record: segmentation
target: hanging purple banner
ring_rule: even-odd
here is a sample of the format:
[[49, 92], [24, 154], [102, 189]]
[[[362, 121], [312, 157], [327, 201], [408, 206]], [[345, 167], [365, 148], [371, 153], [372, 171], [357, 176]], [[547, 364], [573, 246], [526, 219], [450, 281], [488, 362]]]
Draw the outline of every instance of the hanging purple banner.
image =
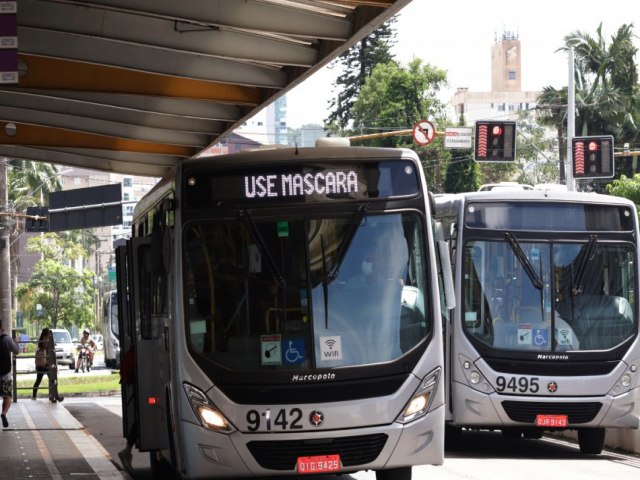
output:
[[17, 25], [17, 1], [0, 1], [0, 84], [18, 84], [18, 48]]

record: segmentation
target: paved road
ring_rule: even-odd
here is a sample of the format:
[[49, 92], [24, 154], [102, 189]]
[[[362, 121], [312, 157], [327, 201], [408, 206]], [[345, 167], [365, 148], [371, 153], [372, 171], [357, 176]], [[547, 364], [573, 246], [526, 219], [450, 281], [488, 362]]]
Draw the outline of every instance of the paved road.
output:
[[[503, 440], [499, 432], [467, 432], [457, 451], [447, 452], [444, 466], [422, 466], [413, 468], [413, 478], [417, 480], [429, 479], [448, 480], [538, 480], [546, 478], [568, 478], [572, 480], [601, 480], [606, 477], [621, 480], [638, 480], [640, 476], [640, 456], [605, 451], [602, 455], [581, 455], [576, 444], [555, 438], [545, 438], [541, 440]], [[71, 398], [65, 401], [65, 406], [111, 454], [115, 463], [119, 465], [117, 453], [126, 444], [122, 434], [120, 397], [100, 397], [96, 398]], [[148, 455], [134, 452], [135, 480], [152, 480], [149, 468]], [[349, 476], [324, 476], [321, 480], [375, 480], [374, 472], [359, 472]]]

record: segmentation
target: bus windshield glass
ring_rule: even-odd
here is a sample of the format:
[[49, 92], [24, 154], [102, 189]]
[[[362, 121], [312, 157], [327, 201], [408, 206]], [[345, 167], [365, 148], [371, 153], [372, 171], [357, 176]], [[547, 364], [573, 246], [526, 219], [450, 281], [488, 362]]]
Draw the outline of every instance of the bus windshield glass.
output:
[[633, 244], [601, 242], [594, 234], [583, 242], [536, 242], [520, 240], [512, 233], [506, 233], [504, 241], [470, 241], [465, 244], [463, 258], [464, 325], [468, 335], [497, 349], [546, 351], [589, 350], [604, 350], [612, 348], [636, 334], [634, 265], [636, 261]]
[[427, 290], [425, 267], [426, 259], [423, 218], [416, 213], [367, 214], [356, 209], [351, 215], [320, 218], [259, 218], [246, 212], [233, 221], [214, 221], [192, 222], [185, 226], [184, 243], [185, 313], [191, 350], [224, 368], [234, 371], [321, 369], [332, 367], [364, 365], [396, 360], [428, 337], [433, 326], [426, 300]]

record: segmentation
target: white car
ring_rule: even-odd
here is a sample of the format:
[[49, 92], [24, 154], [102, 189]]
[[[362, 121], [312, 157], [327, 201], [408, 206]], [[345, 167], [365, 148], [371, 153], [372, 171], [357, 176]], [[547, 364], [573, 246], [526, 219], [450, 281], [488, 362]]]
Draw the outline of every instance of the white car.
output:
[[93, 337], [96, 344], [97, 350], [102, 351], [104, 346], [104, 342], [103, 335], [101, 334], [97, 334]]
[[59, 364], [67, 364], [70, 369], [75, 369], [75, 348], [70, 335], [67, 329], [51, 329], [53, 336], [57, 362]]

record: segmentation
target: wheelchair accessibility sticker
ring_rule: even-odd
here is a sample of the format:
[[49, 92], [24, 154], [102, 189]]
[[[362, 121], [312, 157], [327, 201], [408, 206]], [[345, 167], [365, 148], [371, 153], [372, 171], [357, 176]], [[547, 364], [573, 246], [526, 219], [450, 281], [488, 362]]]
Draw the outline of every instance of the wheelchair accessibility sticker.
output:
[[294, 339], [283, 342], [284, 362], [285, 365], [294, 365], [299, 364], [304, 362], [305, 358], [305, 347], [303, 339]]
[[531, 324], [520, 324], [518, 327], [518, 345], [532, 345], [538, 347], [545, 347], [549, 345], [549, 329], [532, 328]]
[[532, 334], [532, 339], [533, 345], [540, 347], [547, 346], [549, 345], [549, 329], [533, 329]]

